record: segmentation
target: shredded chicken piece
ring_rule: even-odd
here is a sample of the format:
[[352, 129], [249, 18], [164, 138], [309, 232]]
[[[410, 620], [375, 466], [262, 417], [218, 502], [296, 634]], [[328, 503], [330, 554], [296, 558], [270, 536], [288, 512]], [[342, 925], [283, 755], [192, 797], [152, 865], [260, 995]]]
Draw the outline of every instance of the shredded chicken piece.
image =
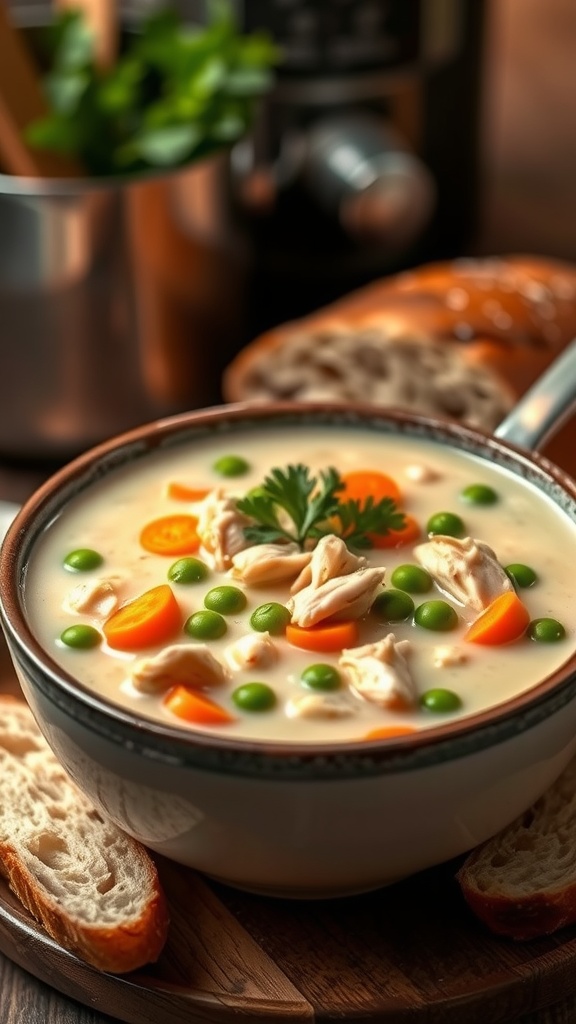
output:
[[296, 697], [288, 701], [285, 708], [287, 715], [292, 718], [319, 719], [334, 719], [348, 717], [356, 713], [358, 709], [341, 694], [308, 694]]
[[206, 553], [212, 557], [215, 570], [224, 571], [231, 567], [233, 556], [250, 545], [244, 534], [244, 528], [250, 523], [250, 519], [237, 510], [235, 499], [219, 488], [209, 494], [199, 507], [199, 514], [197, 532]]
[[435, 667], [442, 668], [461, 665], [469, 661], [469, 655], [460, 648], [454, 645], [447, 645], [434, 648], [433, 657], [433, 663]]
[[302, 571], [292, 588], [292, 596], [286, 604], [291, 614], [291, 621], [303, 627], [308, 627], [329, 618], [333, 620], [359, 618], [368, 611], [385, 576], [385, 568], [368, 568], [366, 559], [362, 556], [357, 556], [348, 550], [343, 540], [332, 534], [321, 538], [313, 552], [309, 565]]
[[384, 578], [385, 570], [377, 568], [364, 568], [347, 575], [330, 579], [317, 588], [311, 585], [298, 593], [286, 603], [291, 615], [291, 621], [305, 628], [327, 619], [334, 621], [361, 618], [369, 609]]
[[156, 693], [164, 691], [176, 684], [184, 684], [193, 688], [201, 689], [221, 684], [229, 678], [229, 673], [225, 667], [213, 654], [205, 644], [181, 644], [167, 647], [151, 658], [140, 659], [132, 666], [130, 674], [134, 687], [144, 693]]
[[363, 556], [356, 556], [347, 547], [343, 539], [333, 534], [329, 534], [320, 539], [312, 553], [308, 563], [295, 581], [291, 589], [291, 593], [295, 594], [304, 588], [310, 586], [317, 588], [330, 579], [347, 575], [358, 569], [367, 567], [369, 561]]
[[331, 534], [321, 538], [312, 553], [310, 561], [291, 588], [292, 596], [287, 603], [292, 621], [305, 628], [325, 619], [359, 618], [367, 612], [373, 601], [377, 590], [384, 580], [385, 568], [369, 568], [365, 556], [357, 556], [352, 553], [341, 538]]
[[416, 483], [429, 483], [438, 480], [440, 475], [438, 471], [430, 466], [423, 464], [411, 464], [405, 467], [405, 476], [412, 481]]
[[277, 661], [278, 651], [268, 632], [251, 633], [242, 637], [226, 649], [225, 656], [230, 667], [237, 670], [269, 667]]
[[277, 544], [269, 543], [252, 545], [232, 557], [231, 576], [249, 585], [268, 584], [281, 582], [292, 579], [299, 574], [310, 561], [312, 552], [303, 552], [296, 543]]
[[430, 574], [440, 588], [464, 606], [479, 612], [486, 608], [498, 595], [513, 588], [513, 584], [498, 561], [494, 551], [484, 543], [469, 537], [461, 539], [437, 534], [428, 541], [414, 548], [414, 555], [420, 563]]
[[108, 578], [97, 578], [78, 584], [67, 595], [62, 606], [64, 610], [69, 613], [88, 614], [99, 617], [106, 618], [119, 606], [121, 585], [122, 581], [120, 577], [112, 577]]
[[409, 640], [396, 641], [394, 634], [389, 634], [379, 641], [343, 651], [338, 662], [339, 666], [348, 677], [353, 690], [361, 697], [384, 708], [402, 711], [414, 708], [417, 702], [417, 689], [410, 672], [406, 656], [412, 648]]

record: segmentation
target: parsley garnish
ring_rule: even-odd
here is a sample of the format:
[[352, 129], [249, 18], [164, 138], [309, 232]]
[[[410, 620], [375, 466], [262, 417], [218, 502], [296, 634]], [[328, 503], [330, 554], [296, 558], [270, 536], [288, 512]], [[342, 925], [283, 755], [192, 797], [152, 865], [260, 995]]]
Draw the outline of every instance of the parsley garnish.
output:
[[338, 472], [332, 467], [320, 472], [319, 477], [311, 477], [309, 468], [302, 464], [288, 466], [285, 470], [274, 468], [259, 486], [237, 501], [238, 509], [255, 521], [244, 529], [246, 539], [255, 544], [277, 542], [282, 540], [296, 542], [302, 550], [309, 541], [315, 541], [326, 534], [336, 534], [342, 537], [348, 545], [359, 548], [372, 547], [371, 534], [386, 535], [391, 529], [400, 530], [404, 524], [404, 516], [392, 498], [385, 498], [376, 503], [370, 496], [364, 503], [356, 500], [341, 501], [338, 496], [345, 486]]

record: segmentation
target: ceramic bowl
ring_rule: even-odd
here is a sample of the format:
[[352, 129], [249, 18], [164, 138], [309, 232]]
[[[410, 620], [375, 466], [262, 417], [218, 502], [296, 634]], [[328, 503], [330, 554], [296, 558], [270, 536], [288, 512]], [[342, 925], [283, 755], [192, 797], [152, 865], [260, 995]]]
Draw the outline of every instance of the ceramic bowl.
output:
[[226, 883], [255, 892], [299, 898], [333, 897], [377, 888], [456, 856], [497, 832], [532, 803], [559, 775], [576, 750], [576, 655], [528, 691], [492, 709], [395, 739], [320, 745], [266, 743], [211, 736], [145, 720], [100, 697], [57, 666], [32, 632], [25, 610], [27, 568], [40, 538], [54, 517], [65, 515], [68, 502], [118, 467], [146, 459], [150, 452], [246, 425], [264, 430], [273, 424], [289, 431], [294, 424], [360, 425], [383, 435], [398, 432], [463, 450], [501, 466], [544, 492], [572, 522], [576, 522], [576, 487], [568, 477], [537, 455], [531, 456], [511, 445], [456, 424], [395, 412], [381, 412], [347, 405], [285, 405], [227, 406], [192, 413], [144, 426], [89, 451], [53, 476], [20, 510], [6, 537], [1, 553], [0, 594], [3, 629], [22, 689], [51, 747], [75, 780], [101, 810], [151, 849]]

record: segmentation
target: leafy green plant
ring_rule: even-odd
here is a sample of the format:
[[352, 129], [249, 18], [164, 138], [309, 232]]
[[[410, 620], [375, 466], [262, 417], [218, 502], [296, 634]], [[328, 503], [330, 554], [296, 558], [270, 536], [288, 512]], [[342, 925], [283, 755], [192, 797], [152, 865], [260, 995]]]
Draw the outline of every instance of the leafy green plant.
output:
[[270, 88], [274, 65], [280, 60], [280, 53], [265, 33], [240, 34], [228, 5], [221, 3], [212, 4], [210, 20], [205, 27], [183, 25], [175, 12], [165, 10], [151, 14], [134, 32], [126, 32], [119, 57], [111, 69], [100, 69], [95, 65], [92, 37], [80, 11], [68, 10], [60, 14], [44, 35], [45, 87], [50, 109], [49, 115], [28, 125], [27, 140], [32, 146], [78, 156], [89, 174], [97, 175], [128, 174], [152, 168], [176, 168], [240, 139], [250, 125], [257, 99]]

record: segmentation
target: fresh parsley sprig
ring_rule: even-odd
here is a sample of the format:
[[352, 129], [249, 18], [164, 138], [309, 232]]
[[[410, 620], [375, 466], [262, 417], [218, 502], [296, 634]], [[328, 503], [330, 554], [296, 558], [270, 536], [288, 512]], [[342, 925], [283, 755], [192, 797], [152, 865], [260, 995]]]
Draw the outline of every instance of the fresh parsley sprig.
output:
[[286, 541], [296, 542], [301, 548], [325, 535], [334, 533], [342, 537], [348, 545], [360, 548], [372, 547], [371, 534], [387, 534], [390, 529], [400, 530], [404, 523], [404, 516], [390, 497], [376, 503], [370, 496], [364, 503], [356, 500], [341, 501], [339, 495], [346, 487], [337, 470], [331, 467], [321, 472], [318, 477], [311, 476], [309, 467], [299, 464], [289, 466], [285, 469], [273, 468], [262, 484], [237, 501], [237, 508], [255, 522], [245, 527], [245, 537], [253, 544]]
[[398, 510], [395, 501], [389, 497], [382, 499], [376, 503], [372, 497], [368, 497], [364, 503], [357, 500], [351, 500], [339, 505], [337, 514], [340, 525], [338, 532], [349, 546], [360, 548], [369, 548], [374, 546], [369, 534], [387, 535], [390, 530], [401, 530], [405, 521], [404, 514]]
[[319, 479], [311, 477], [309, 468], [302, 464], [288, 466], [286, 470], [273, 468], [262, 485], [237, 502], [238, 509], [256, 521], [254, 526], [245, 527], [246, 538], [254, 543], [264, 543], [283, 539], [296, 542], [302, 549], [308, 539], [317, 538], [322, 535], [322, 526], [328, 518], [336, 514], [339, 507], [337, 492], [343, 489], [344, 485], [336, 471], [331, 468], [320, 473]]

